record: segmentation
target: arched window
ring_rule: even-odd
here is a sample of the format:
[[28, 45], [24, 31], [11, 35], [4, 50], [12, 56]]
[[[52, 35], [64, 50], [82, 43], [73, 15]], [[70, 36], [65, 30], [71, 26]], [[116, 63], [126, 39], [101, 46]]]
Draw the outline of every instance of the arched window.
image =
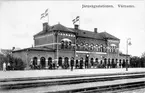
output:
[[111, 48], [109, 46], [108, 48], [108, 52], [111, 52]]
[[95, 47], [96, 51], [98, 51], [98, 44], [96, 44]]
[[107, 52], [107, 48], [105, 46], [104, 48], [104, 52]]
[[37, 57], [35, 57], [34, 56], [32, 65], [35, 66], [37, 65]]
[[44, 61], [46, 61], [45, 58], [46, 57], [41, 57], [40, 60], [41, 68], [45, 68], [45, 66], [46, 62]]
[[96, 57], [95, 62], [98, 63], [98, 58], [97, 59]]
[[111, 64], [114, 69], [115, 67], [114, 63], [115, 65], [114, 60], [113, 58]]
[[87, 42], [85, 45], [85, 50], [88, 50], [89, 48], [89, 44]]
[[94, 59], [92, 57], [90, 60], [91, 66], [94, 66]]
[[49, 69], [52, 69], [52, 58], [50, 56], [48, 59], [48, 63]]
[[85, 43], [81, 42], [80, 47], [81, 50], [85, 49], [84, 48], [84, 44]]
[[58, 64], [60, 66], [62, 66], [62, 57], [59, 57]]
[[118, 61], [118, 59], [116, 59], [116, 64]]
[[100, 52], [101, 52], [105, 51], [103, 49], [103, 44], [101, 44], [100, 48]]
[[81, 46], [85, 45], [83, 44], [85, 43], [81, 42]]
[[116, 46], [116, 44], [112, 44], [110, 45], [112, 50], [111, 52], [115, 52]]
[[105, 57], [104, 61], [105, 67], [107, 63], [107, 59]]
[[109, 67], [111, 63], [110, 62], [110, 57], [108, 60]]
[[62, 48], [70, 48], [71, 44], [72, 44], [71, 40], [67, 38], [65, 38], [61, 40], [61, 44]]
[[98, 45], [98, 52], [101, 52], [101, 47], [102, 46]]
[[94, 44], [91, 44], [90, 46], [90, 50], [94, 50]]
[[115, 52], [115, 46], [113, 46], [113, 52]]
[[64, 67], [66, 70], [69, 66], [69, 62], [68, 64], [69, 61], [69, 58], [67, 57], [65, 57], [64, 60]]
[[68, 41], [65, 41], [65, 48], [68, 48]]

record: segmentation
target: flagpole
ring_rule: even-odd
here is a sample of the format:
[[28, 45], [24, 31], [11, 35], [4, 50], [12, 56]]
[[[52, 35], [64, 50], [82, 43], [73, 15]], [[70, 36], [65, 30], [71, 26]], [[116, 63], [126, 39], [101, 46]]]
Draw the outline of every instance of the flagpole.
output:
[[49, 24], [49, 8], [48, 10], [48, 26]]
[[[127, 38], [127, 41], [126, 41], [126, 71], [128, 71], [128, 61], [129, 61], [127, 56], [128, 56], [128, 45], [129, 45], [129, 40], [131, 40], [131, 38]], [[127, 60], [128, 60], [128, 61]]]
[[80, 28], [80, 15], [79, 17], [79, 30]]

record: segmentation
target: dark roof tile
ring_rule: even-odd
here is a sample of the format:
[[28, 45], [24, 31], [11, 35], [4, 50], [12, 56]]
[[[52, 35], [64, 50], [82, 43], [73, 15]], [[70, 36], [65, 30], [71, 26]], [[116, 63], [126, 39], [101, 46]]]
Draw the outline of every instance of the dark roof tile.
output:
[[105, 39], [109, 39], [120, 40], [120, 39], [106, 32], [102, 32], [98, 34], [103, 37]]
[[92, 31], [84, 30], [80, 29], [76, 30], [73, 28], [69, 28], [73, 30], [77, 33], [78, 36], [83, 37], [93, 38], [98, 39], [103, 39], [99, 34]]
[[59, 23], [58, 24], [51, 26], [48, 27], [47, 31], [42, 31], [33, 36], [36, 36], [43, 35], [52, 31], [57, 31], [55, 30], [59, 31], [74, 32], [76, 32], [78, 36], [83, 37], [93, 38], [98, 39], [109, 39], [120, 40], [118, 38], [106, 32], [96, 33], [95, 32], [86, 30], [78, 29], [77, 30], [73, 28], [69, 28], [64, 26]]
[[59, 23], [58, 24], [51, 26], [50, 25], [46, 31], [44, 30], [45, 31], [41, 31], [35, 35], [33, 36], [36, 36], [43, 35], [52, 31], [57, 31], [55, 30], [60, 31], [73, 32], [74, 32], [74, 31], [64, 26]]

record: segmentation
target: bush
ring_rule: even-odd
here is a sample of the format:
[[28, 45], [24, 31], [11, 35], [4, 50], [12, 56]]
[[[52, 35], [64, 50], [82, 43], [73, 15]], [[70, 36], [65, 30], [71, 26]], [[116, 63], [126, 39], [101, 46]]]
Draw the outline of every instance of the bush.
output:
[[1, 64], [2, 66], [3, 62], [6, 62], [6, 64], [10, 63], [10, 66], [7, 65], [7, 68], [5, 69], [10, 70], [24, 70], [26, 66], [26, 64], [21, 60], [23, 59], [17, 58], [16, 58], [8, 54], [7, 56], [6, 54], [5, 58], [4, 56], [2, 61]]
[[26, 66], [23, 61], [19, 58], [14, 58], [13, 69], [16, 70], [24, 70]]

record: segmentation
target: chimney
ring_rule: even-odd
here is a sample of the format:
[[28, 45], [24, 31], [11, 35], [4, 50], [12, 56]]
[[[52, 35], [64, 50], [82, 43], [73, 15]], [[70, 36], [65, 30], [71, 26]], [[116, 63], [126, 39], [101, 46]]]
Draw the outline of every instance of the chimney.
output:
[[75, 24], [74, 27], [74, 29], [78, 30], [79, 26], [80, 25]]
[[48, 27], [48, 23], [46, 22], [44, 23], [43, 24], [43, 31], [47, 31]]
[[15, 47], [12, 47], [12, 50], [15, 50]]
[[94, 28], [94, 32], [97, 33], [97, 28]]

